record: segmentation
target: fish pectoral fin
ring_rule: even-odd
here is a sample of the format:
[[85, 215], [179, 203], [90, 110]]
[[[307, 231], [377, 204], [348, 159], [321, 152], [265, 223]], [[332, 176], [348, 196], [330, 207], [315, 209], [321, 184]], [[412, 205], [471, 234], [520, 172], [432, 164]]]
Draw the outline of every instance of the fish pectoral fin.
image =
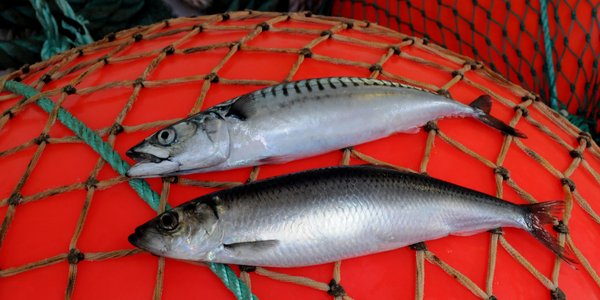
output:
[[223, 244], [223, 247], [228, 250], [237, 252], [240, 251], [260, 251], [272, 248], [279, 244], [279, 240], [262, 240], [260, 241], [254, 241], [240, 242], [227, 244]]

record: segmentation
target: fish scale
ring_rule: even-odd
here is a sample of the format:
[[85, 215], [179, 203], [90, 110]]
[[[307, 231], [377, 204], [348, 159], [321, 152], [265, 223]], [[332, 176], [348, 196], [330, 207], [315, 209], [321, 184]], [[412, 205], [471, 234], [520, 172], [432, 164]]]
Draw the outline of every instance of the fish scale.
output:
[[[529, 205], [518, 205], [475, 191], [419, 174], [402, 172], [386, 168], [363, 166], [318, 169], [272, 178], [216, 192], [191, 201], [166, 213], [176, 215], [180, 226], [188, 229], [171, 232], [159, 231], [161, 217], [139, 227], [130, 239], [133, 244], [159, 255], [176, 258], [234, 264], [283, 267], [314, 265], [393, 249], [450, 235], [466, 235], [506, 226], [519, 228], [530, 232], [558, 255], [563, 258], [562, 249], [540, 224], [553, 222], [550, 213], [562, 209], [562, 202], [552, 202]], [[206, 208], [206, 203], [212, 203], [213, 212]]]

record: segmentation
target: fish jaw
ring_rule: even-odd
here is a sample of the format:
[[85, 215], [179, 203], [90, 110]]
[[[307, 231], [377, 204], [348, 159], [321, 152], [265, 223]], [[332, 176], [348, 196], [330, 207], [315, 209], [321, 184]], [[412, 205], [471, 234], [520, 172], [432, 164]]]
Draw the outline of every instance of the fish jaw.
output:
[[169, 175], [176, 172], [180, 170], [180, 163], [170, 160], [163, 160], [159, 162], [143, 161], [139, 162], [134, 165], [128, 170], [126, 175], [129, 177], [138, 178], [145, 178], [165, 176]]
[[140, 249], [147, 251], [160, 256], [163, 256], [169, 252], [165, 244], [160, 242], [160, 239], [155, 239], [147, 238], [150, 236], [144, 234], [142, 227], [137, 227], [135, 232], [128, 236], [129, 243]]

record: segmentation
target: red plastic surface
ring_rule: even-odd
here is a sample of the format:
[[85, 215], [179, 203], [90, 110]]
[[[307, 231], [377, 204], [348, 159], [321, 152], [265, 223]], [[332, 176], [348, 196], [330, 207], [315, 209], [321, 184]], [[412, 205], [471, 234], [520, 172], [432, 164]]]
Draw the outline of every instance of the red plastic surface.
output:
[[[44, 198], [19, 205], [0, 250], [0, 269], [4, 270], [68, 252], [70, 242], [86, 196], [86, 190], [78, 190]], [[124, 182], [95, 191], [86, 221], [76, 247], [85, 253], [132, 249], [125, 238], [134, 228], [155, 214]], [[155, 286], [158, 258], [146, 253], [128, 257], [98, 261], [85, 260], [79, 263], [73, 295], [74, 299], [150, 299]], [[403, 249], [342, 261], [342, 286], [353, 299], [402, 299], [415, 297], [415, 250]], [[99, 156], [84, 144], [48, 144], [21, 192], [26, 197], [50, 189], [86, 181]], [[186, 117], [201, 94], [203, 80], [164, 87], [144, 87], [122, 123], [127, 126]], [[496, 188], [493, 170], [437, 137], [427, 169], [429, 175], [494, 195]], [[228, 299], [233, 297], [208, 268], [166, 259], [162, 295], [164, 299]], [[426, 243], [429, 250], [485, 290], [490, 233], [483, 233], [468, 237], [451, 237]], [[62, 299], [67, 285], [68, 263], [62, 262], [0, 279], [0, 299]], [[133, 91], [132, 87], [104, 89], [88, 95], [68, 95], [62, 106], [93, 129], [107, 128], [112, 124]], [[240, 50], [217, 73], [222, 78], [282, 81], [298, 58], [296, 54], [256, 52]], [[559, 180], [512, 143], [504, 164], [516, 184], [541, 201], [566, 198]], [[548, 299], [549, 290], [499, 246], [492, 293], [500, 299]], [[355, 149], [382, 161], [418, 171], [425, 149], [426, 131], [415, 134], [398, 134], [379, 141], [358, 145]], [[497, 158], [503, 138], [498, 132], [471, 119], [445, 119], [437, 123], [444, 133], [492, 162]], [[155, 80], [207, 74], [226, 54], [228, 50], [221, 49], [187, 55], [177, 53], [166, 57], [148, 78]], [[38, 136], [48, 118], [36, 105], [30, 105], [0, 129], [0, 151], [12, 148]], [[595, 270], [600, 270], [600, 227], [575, 203], [569, 226], [572, 238]], [[252, 290], [262, 299], [331, 299], [327, 292], [251, 274]], [[530, 137], [522, 142], [549, 161], [562, 173], [572, 161], [568, 151], [528, 122], [522, 120], [515, 126]], [[437, 266], [425, 261], [425, 295], [427, 299], [470, 299], [476, 296]], [[507, 228], [504, 237], [546, 277], [551, 278], [554, 256], [526, 232]], [[0, 158], [0, 200], [8, 199], [38, 145], [34, 144], [16, 153]], [[152, 59], [147, 57], [130, 62], [110, 64], [82, 80], [81, 87], [138, 78]], [[448, 73], [395, 56], [382, 65], [387, 72], [440, 86], [451, 78]], [[600, 299], [600, 288], [586, 272], [563, 266], [560, 270], [560, 287], [570, 299]], [[330, 39], [314, 48], [313, 53], [376, 64], [385, 51]], [[370, 72], [364, 68], [336, 64], [306, 58], [293, 79], [329, 76], [369, 76]], [[340, 164], [342, 153], [338, 151], [281, 165], [261, 166], [259, 179], [306, 169]], [[318, 37], [286, 32], [266, 32], [249, 41], [250, 46], [297, 49]], [[600, 211], [600, 186], [590, 173], [580, 167], [572, 174], [578, 190], [595, 211]], [[212, 84], [204, 100], [204, 108], [261, 87], [234, 85], [220, 82]], [[249, 32], [240, 30], [226, 33], [202, 32], [180, 46], [184, 48], [240, 39]], [[332, 279], [333, 263], [311, 267], [275, 270], [287, 274], [303, 276], [325, 283]], [[168, 202], [176, 205], [216, 189], [172, 184]], [[188, 178], [220, 181], [245, 181], [252, 170], [244, 169], [184, 176]], [[470, 71], [466, 77], [517, 104], [521, 98], [490, 80]], [[153, 131], [123, 132], [116, 137], [115, 148], [122, 157], [127, 149], [152, 132]], [[163, 48], [174, 39], [143, 40], [124, 49], [120, 56]], [[455, 99], [468, 103], [483, 92], [461, 82], [448, 90]], [[339, 34], [367, 41], [399, 44], [399, 39], [345, 29]], [[579, 143], [535, 109], [530, 109], [531, 115], [574, 147]], [[405, 48], [410, 55], [458, 69], [460, 65], [423, 50]], [[285, 21], [274, 27], [328, 29], [329, 25], [306, 22]], [[506, 122], [515, 114], [511, 109], [496, 103], [491, 113]], [[525, 200], [504, 183], [504, 199], [525, 204]], [[50, 132], [51, 137], [73, 136], [71, 131], [56, 123]], [[105, 165], [97, 178], [101, 181], [117, 177], [117, 173]], [[53, 80], [44, 90], [63, 87], [73, 76]], [[596, 172], [600, 172], [600, 160], [587, 152], [584, 157]], [[70, 65], [100, 57], [93, 52], [75, 59]], [[149, 179], [152, 188], [160, 194], [162, 183], [160, 179]], [[231, 25], [259, 24], [262, 19], [242, 21], [230, 21]], [[0, 219], [4, 218], [8, 206], [4, 203], [0, 208]], [[365, 163], [352, 157], [351, 164]]]

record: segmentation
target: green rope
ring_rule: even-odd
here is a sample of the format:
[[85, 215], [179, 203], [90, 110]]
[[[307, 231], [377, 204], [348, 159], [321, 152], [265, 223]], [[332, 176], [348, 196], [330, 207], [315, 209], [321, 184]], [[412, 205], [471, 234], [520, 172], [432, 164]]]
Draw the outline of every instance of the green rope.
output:
[[550, 36], [550, 32], [548, 20], [548, 12], [547, 0], [540, 0], [540, 15], [542, 26], [543, 35], [545, 52], [545, 61], [547, 69], [547, 74], [549, 87], [550, 99], [550, 104], [553, 109], [558, 111], [559, 109], [558, 105], [556, 83], [555, 70], [552, 55], [552, 48], [553, 44]]
[[[59, 24], [52, 14], [49, 4], [44, 0], [30, 0], [31, 3], [35, 10], [36, 16], [44, 30], [46, 40], [43, 45], [41, 52], [41, 58], [47, 59], [58, 53], [66, 50], [73, 46], [77, 46], [91, 43], [93, 40], [85, 26], [86, 21], [81, 17], [75, 14], [68, 3], [64, 0], [56, 0], [56, 3], [64, 15], [64, 19]], [[62, 28], [62, 35], [60, 31]]]
[[[60, 107], [57, 116], [59, 121], [70, 129], [96, 152], [116, 170], [119, 174], [124, 175], [130, 167], [111, 146], [105, 142], [93, 131], [66, 110]], [[238, 278], [233, 270], [226, 265], [213, 263], [209, 263], [209, 267], [235, 296], [237, 299], [246, 300], [257, 300], [258, 298], [252, 294], [247, 285]], [[159, 196], [153, 191], [145, 180], [141, 179], [131, 179], [129, 184], [147, 204], [151, 206], [154, 210], [158, 210], [159, 204]], [[5, 89], [15, 94], [28, 98], [34, 97], [40, 93], [32, 87], [16, 81], [7, 81], [4, 85]], [[46, 97], [42, 97], [35, 102], [44, 110], [49, 113], [55, 108], [55, 103]]]
[[216, 274], [225, 284], [231, 292], [235, 295], [237, 299], [250, 300], [258, 300], [257, 296], [253, 295], [246, 284], [238, 278], [235, 272], [230, 268], [226, 265], [222, 264], [210, 263], [209, 266], [212, 272]]

